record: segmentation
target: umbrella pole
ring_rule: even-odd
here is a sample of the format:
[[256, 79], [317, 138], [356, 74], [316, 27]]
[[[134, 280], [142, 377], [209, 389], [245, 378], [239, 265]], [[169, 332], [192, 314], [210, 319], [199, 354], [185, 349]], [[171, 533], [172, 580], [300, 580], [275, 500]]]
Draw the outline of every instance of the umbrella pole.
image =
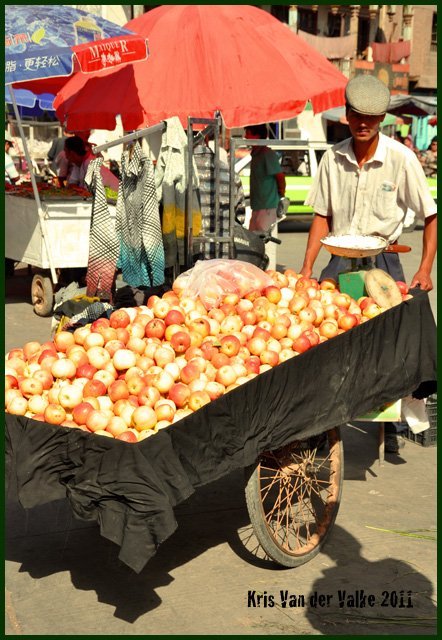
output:
[[53, 284], [57, 284], [58, 280], [56, 272], [54, 267], [48, 239], [46, 234], [44, 214], [33, 169], [32, 162], [28, 148], [21, 121], [15, 97], [14, 91], [11, 84], [9, 88], [13, 107], [23, 145], [24, 154], [30, 171], [31, 182], [37, 206], [37, 209], [42, 237], [48, 258]]

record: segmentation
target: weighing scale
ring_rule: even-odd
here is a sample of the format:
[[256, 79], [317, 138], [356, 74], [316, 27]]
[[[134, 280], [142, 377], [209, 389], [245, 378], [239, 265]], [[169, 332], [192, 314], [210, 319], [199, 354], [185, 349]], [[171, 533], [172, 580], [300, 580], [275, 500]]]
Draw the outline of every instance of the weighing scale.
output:
[[[380, 307], [389, 308], [402, 302], [402, 295], [395, 281], [389, 274], [382, 270], [374, 267], [373, 257], [383, 252], [406, 252], [412, 249], [404, 245], [389, 245], [384, 238], [377, 236], [363, 236], [344, 235], [340, 236], [327, 236], [321, 240], [322, 245], [332, 254], [350, 260], [350, 265], [348, 269], [338, 274], [338, 283], [340, 291], [349, 295], [356, 300], [363, 296], [371, 296]], [[358, 259], [362, 259], [362, 264], [357, 264]]]

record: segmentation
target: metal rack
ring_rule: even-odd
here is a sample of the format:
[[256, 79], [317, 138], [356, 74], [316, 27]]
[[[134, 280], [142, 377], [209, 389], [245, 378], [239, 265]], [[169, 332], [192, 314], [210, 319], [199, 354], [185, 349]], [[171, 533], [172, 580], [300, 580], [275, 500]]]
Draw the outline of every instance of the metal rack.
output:
[[[213, 169], [214, 179], [214, 208], [215, 228], [214, 232], [204, 231], [199, 237], [197, 241], [215, 243], [215, 257], [220, 257], [222, 244], [229, 243], [229, 257], [233, 258], [234, 234], [234, 216], [231, 215], [230, 210], [234, 212], [233, 201], [233, 192], [232, 169], [230, 175], [229, 190], [229, 225], [227, 235], [221, 235], [220, 226], [220, 171], [219, 138], [222, 123], [220, 116], [211, 119], [189, 117], [187, 130], [188, 138], [188, 188], [186, 205], [186, 264], [187, 268], [193, 267], [193, 258], [194, 242], [192, 218], [191, 214], [192, 206], [192, 188], [194, 177], [193, 163], [195, 146], [209, 135], [213, 135], [214, 143], [213, 157], [214, 161]], [[195, 131], [195, 125], [204, 125], [204, 129]]]

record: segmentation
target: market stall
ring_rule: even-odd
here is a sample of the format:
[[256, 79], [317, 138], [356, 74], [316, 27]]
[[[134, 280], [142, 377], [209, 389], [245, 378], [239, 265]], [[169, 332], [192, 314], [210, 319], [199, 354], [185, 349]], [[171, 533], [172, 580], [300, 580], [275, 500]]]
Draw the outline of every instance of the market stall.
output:
[[384, 404], [412, 394], [421, 398], [434, 393], [436, 386], [436, 329], [426, 292], [412, 290], [413, 297], [375, 317], [265, 372], [141, 442], [133, 444], [93, 435], [75, 429], [46, 424], [22, 416], [6, 415], [6, 466], [8, 490], [13, 497], [16, 491], [22, 507], [29, 508], [68, 496], [75, 516], [99, 523], [102, 535], [121, 546], [119, 558], [137, 572], [141, 571], [158, 547], [177, 527], [172, 508], [186, 499], [200, 486], [213, 481], [236, 469], [253, 465], [262, 452], [276, 449], [292, 442], [320, 434]]
[[[38, 205], [33, 196], [33, 189], [24, 184], [11, 187], [7, 190], [5, 198], [5, 257], [20, 262], [36, 267], [41, 271], [35, 274], [31, 287], [31, 295], [35, 312], [43, 317], [52, 313], [54, 285], [58, 282], [52, 277], [51, 268], [58, 270], [68, 268], [87, 268], [89, 251], [89, 233], [91, 224], [92, 204], [91, 193], [78, 187], [59, 188], [39, 182], [39, 193], [44, 217], [40, 219], [38, 213]], [[116, 216], [115, 200], [109, 200], [109, 211], [112, 218]]]

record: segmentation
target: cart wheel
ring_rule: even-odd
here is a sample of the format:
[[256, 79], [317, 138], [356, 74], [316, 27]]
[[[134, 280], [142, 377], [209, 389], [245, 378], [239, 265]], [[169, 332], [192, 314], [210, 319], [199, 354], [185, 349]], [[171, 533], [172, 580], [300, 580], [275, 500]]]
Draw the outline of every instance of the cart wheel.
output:
[[32, 281], [31, 288], [32, 303], [34, 307], [34, 311], [38, 316], [46, 317], [51, 315], [53, 307], [53, 297], [54, 299], [53, 288], [51, 278], [47, 277], [42, 274], [35, 274]]
[[272, 560], [285, 567], [297, 567], [313, 559], [319, 552], [333, 526], [339, 507], [343, 481], [343, 451], [339, 428], [336, 427], [319, 436], [303, 441], [296, 441], [278, 450], [261, 454], [257, 464], [246, 469], [246, 500], [250, 518], [257, 539], [265, 552]]

